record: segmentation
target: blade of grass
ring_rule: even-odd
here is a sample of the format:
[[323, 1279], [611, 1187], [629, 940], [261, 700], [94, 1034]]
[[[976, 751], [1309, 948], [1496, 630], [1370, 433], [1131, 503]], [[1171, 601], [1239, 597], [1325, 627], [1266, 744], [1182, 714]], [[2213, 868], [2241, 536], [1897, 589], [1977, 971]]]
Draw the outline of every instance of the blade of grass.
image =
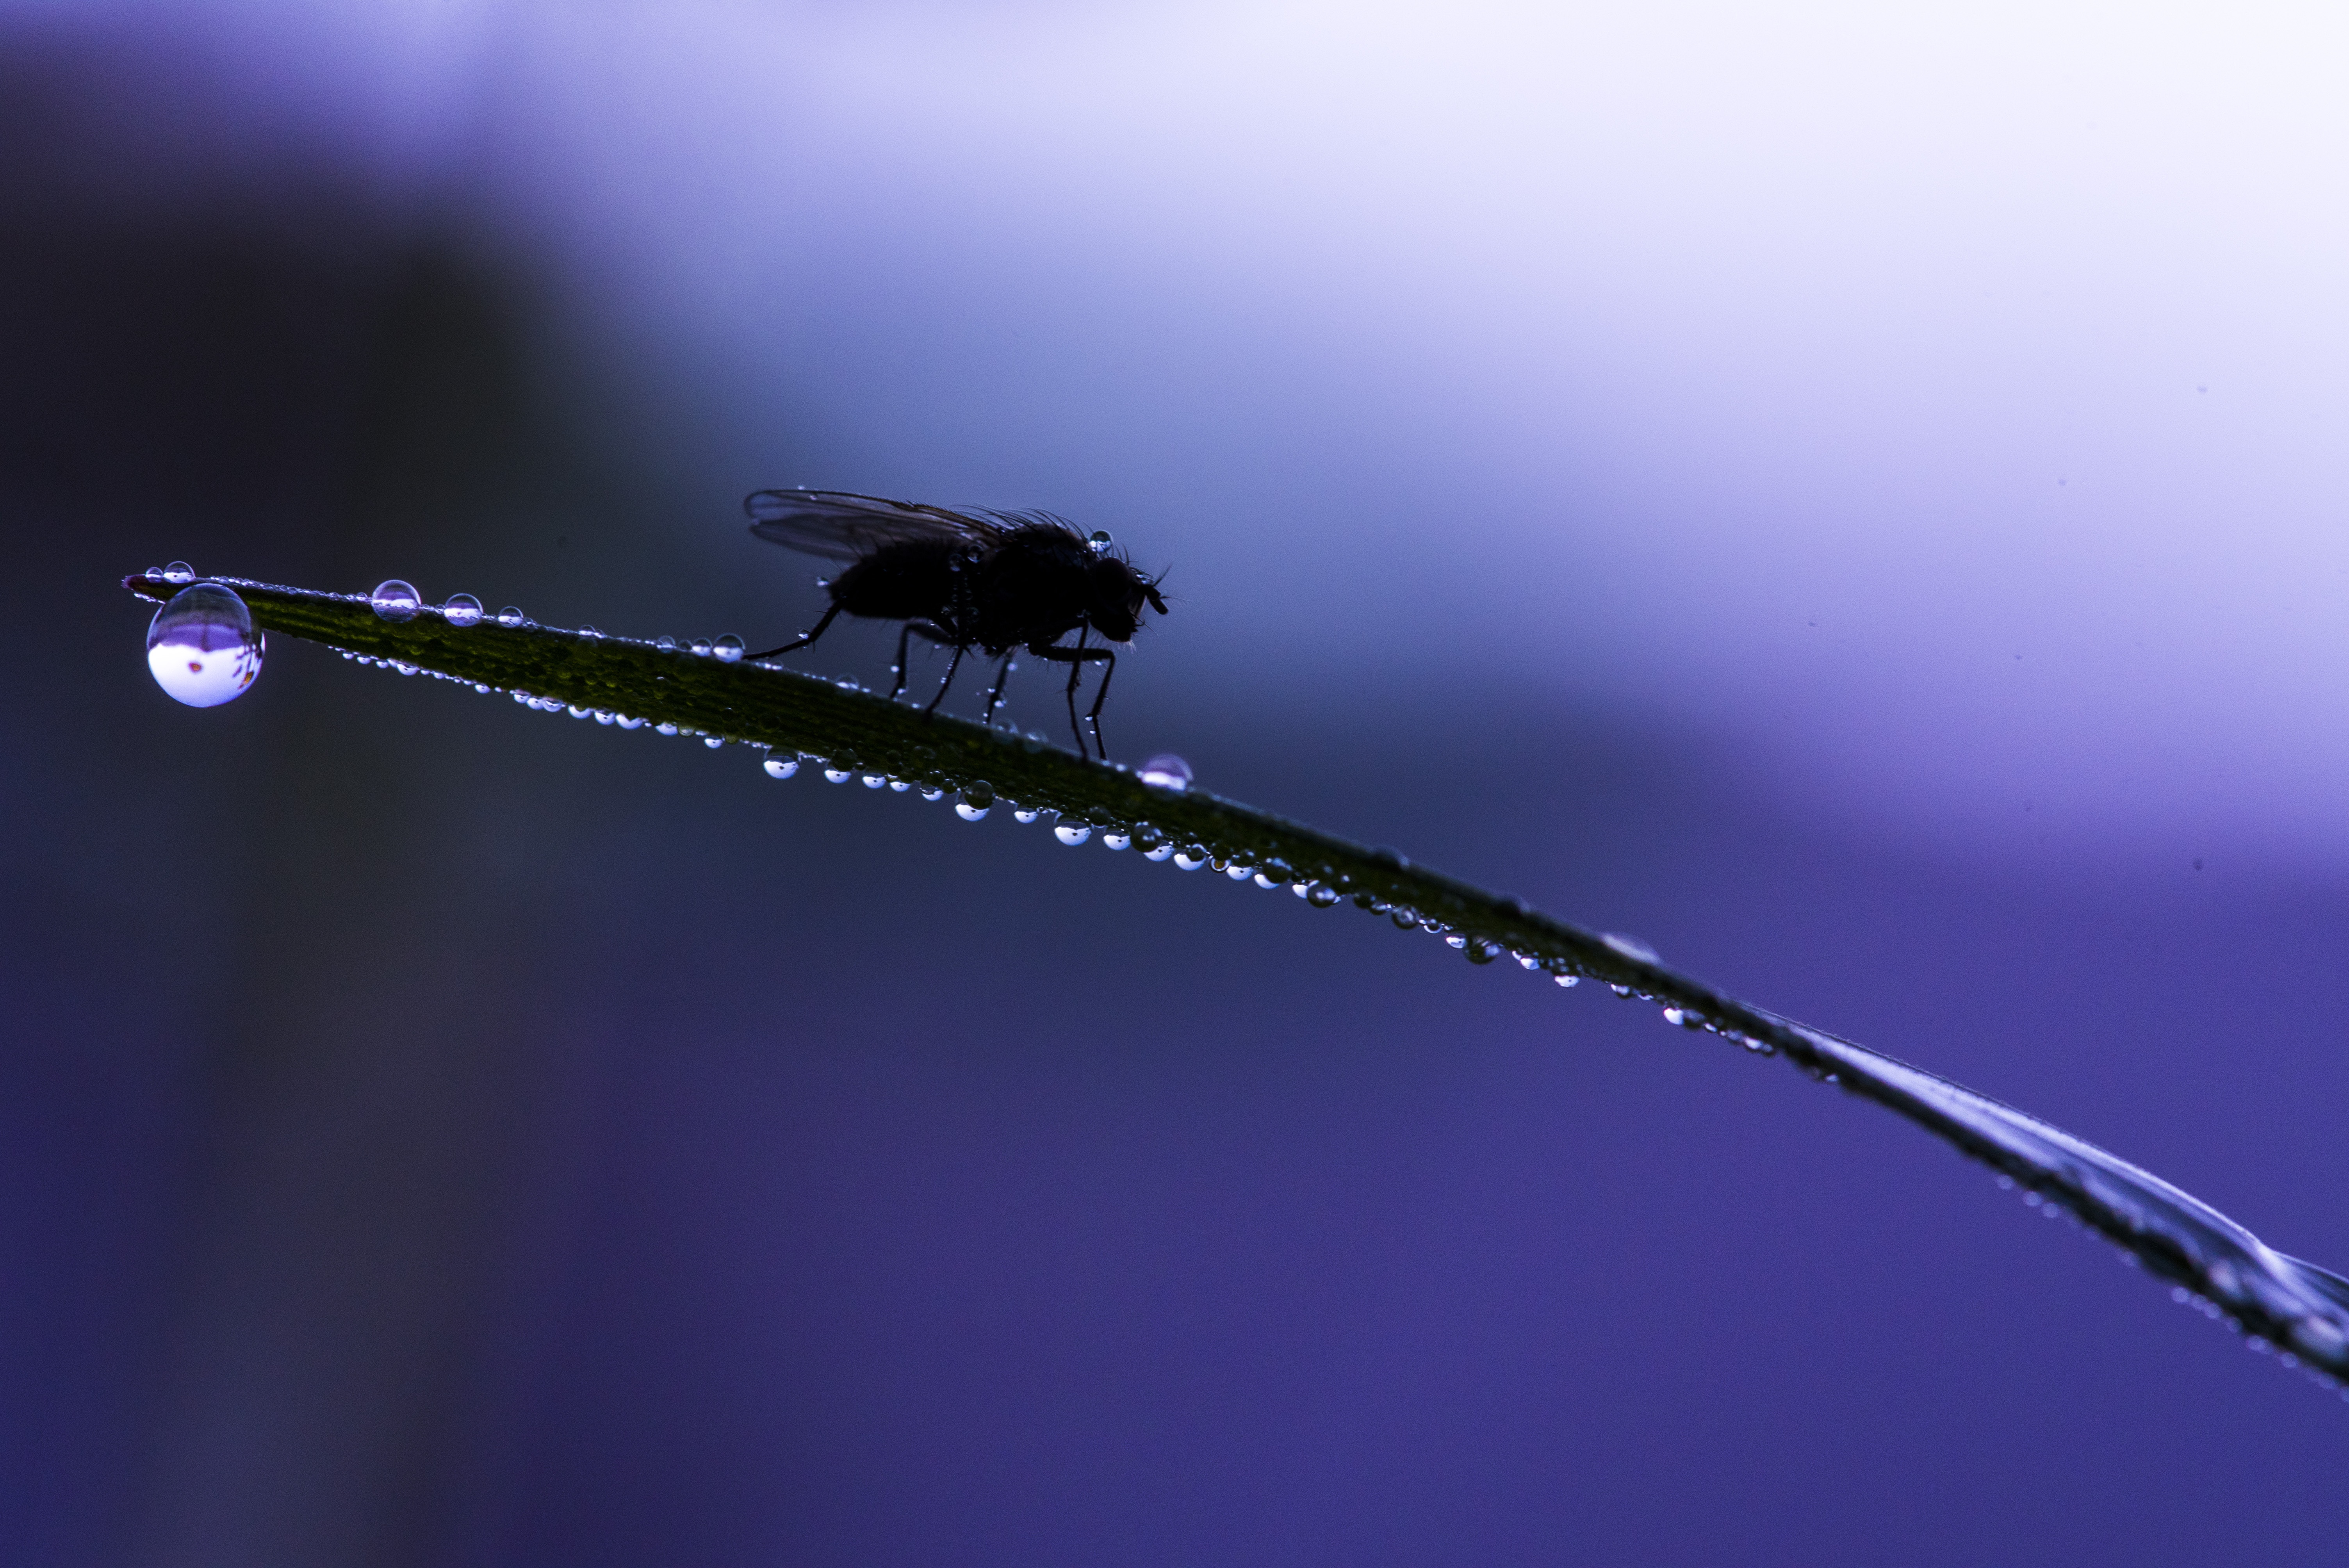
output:
[[[890, 701], [868, 692], [774, 666], [723, 660], [627, 638], [489, 620], [460, 627], [429, 606], [404, 623], [378, 616], [369, 599], [212, 577], [241, 594], [261, 628], [488, 689], [641, 718], [654, 724], [961, 795], [975, 808], [1003, 800], [1132, 839], [1136, 847], [1170, 846], [1240, 877], [1288, 885], [1319, 907], [1343, 902], [1440, 935], [1475, 963], [1509, 956], [1567, 985], [1590, 980], [1664, 1007], [1668, 1021], [1723, 1036], [1750, 1051], [1782, 1056], [1813, 1077], [1899, 1113], [2025, 1191], [2027, 1202], [2055, 1206], [2174, 1288], [2171, 1294], [2337, 1389], [2349, 1375], [2349, 1281], [2273, 1251], [2223, 1214], [2137, 1167], [2035, 1119], [1908, 1064], [1738, 1000], [1664, 965], [1637, 941], [1588, 931], [1405, 860], [1200, 790], [1153, 788], [1123, 767], [1088, 760], [1057, 746]], [[181, 585], [133, 575], [123, 585], [143, 600], [166, 602]]]

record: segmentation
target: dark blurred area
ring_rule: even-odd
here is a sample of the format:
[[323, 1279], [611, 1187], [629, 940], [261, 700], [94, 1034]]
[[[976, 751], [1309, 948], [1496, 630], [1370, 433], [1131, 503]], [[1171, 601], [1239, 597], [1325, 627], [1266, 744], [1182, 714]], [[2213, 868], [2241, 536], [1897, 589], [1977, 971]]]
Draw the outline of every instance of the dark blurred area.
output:
[[[722, 498], [807, 476], [857, 489], [822, 432], [781, 431], [769, 472], [703, 473], [701, 449], [631, 423], [623, 327], [573, 309], [503, 230], [301, 144], [241, 140], [200, 77], [129, 52], [19, 47], [0, 83], [0, 492], [43, 679], [21, 690], [0, 774], [7, 819], [0, 1101], [0, 1557], [12, 1563], [2154, 1563], [2323, 1560], [2348, 1416], [1898, 1121], [1587, 987], [1568, 995], [1373, 922], [860, 788], [768, 780], [745, 754], [550, 719], [280, 640], [251, 696], [217, 712], [178, 708], [145, 676], [125, 573], [160, 563], [348, 591], [390, 576], [635, 634], [786, 631], [802, 612]], [[1516, 674], [1435, 670], [1353, 692], [1135, 682], [1109, 710], [1117, 751], [1180, 750], [1211, 789], [1407, 852], [1592, 926], [1639, 933], [1694, 974], [2007, 1099], [2120, 1150], [2321, 1264], [2349, 1261], [2337, 1201], [2349, 898], [2337, 882], [2161, 864], [2017, 872], [1789, 808], [1723, 740], [1558, 702]]]

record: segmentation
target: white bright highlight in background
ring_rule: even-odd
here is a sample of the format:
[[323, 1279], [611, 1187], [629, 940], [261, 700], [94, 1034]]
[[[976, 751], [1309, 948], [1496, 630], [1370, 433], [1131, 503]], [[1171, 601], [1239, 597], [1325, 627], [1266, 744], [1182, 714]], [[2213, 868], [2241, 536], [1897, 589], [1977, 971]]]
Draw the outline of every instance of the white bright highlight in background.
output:
[[[1063, 511], [1177, 559], [1181, 613], [1152, 661], [1278, 705], [1425, 682], [1556, 698], [1531, 721], [1570, 725], [1608, 706], [1731, 748], [1793, 794], [1968, 844], [2012, 835], [2026, 804], [2071, 847], [2233, 850], [2342, 864], [2349, 767], [2349, 207], [2338, 196], [2349, 131], [2349, 22], [2332, 7], [1647, 5], [1638, 6], [802, 7], [385, 7], [379, 34], [326, 20], [366, 104], [431, 101], [436, 131], [387, 108], [375, 132], [567, 261], [579, 301], [625, 331], [667, 386], [736, 424], [699, 434], [718, 493], [795, 482]], [[321, 103], [334, 89], [282, 12], [210, 15]]]

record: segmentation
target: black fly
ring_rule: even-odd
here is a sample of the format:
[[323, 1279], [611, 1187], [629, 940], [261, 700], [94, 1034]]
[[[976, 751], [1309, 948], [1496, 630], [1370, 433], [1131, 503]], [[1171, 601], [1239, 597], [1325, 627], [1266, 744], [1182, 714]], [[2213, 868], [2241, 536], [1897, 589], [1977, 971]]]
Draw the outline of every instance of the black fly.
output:
[[[907, 682], [906, 640], [916, 634], [954, 651], [946, 678], [924, 711], [934, 711], [950, 688], [964, 653], [974, 646], [1002, 662], [987, 698], [987, 720], [999, 704], [1014, 651], [1023, 647], [1036, 657], [1071, 665], [1067, 705], [1081, 754], [1087, 754], [1075, 701], [1084, 664], [1101, 662], [1103, 676], [1088, 716], [1094, 748], [1105, 758], [1098, 721], [1116, 660], [1111, 648], [1087, 646], [1089, 634], [1125, 646], [1140, 626], [1144, 606], [1166, 614], [1157, 579], [1139, 573], [1102, 531], [1086, 537], [1065, 521], [1047, 513], [967, 512], [840, 491], [776, 489], [755, 492], [744, 501], [754, 535], [789, 548], [849, 563], [829, 584], [831, 604], [812, 631], [753, 658], [770, 658], [812, 644], [839, 614], [902, 622], [891, 700], [901, 695]], [[1057, 645], [1071, 630], [1079, 634], [1071, 648]]]

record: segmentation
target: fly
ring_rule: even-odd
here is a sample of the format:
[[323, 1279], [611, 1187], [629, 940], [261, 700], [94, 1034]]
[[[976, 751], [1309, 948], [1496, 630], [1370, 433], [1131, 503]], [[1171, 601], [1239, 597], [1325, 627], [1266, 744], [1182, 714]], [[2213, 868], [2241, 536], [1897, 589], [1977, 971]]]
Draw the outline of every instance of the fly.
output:
[[[1065, 696], [1081, 755], [1106, 757], [1098, 722], [1117, 658], [1112, 647], [1088, 645], [1092, 636], [1121, 647], [1130, 645], [1146, 608], [1167, 614], [1158, 578], [1140, 573], [1103, 531], [1086, 535], [1064, 520], [1045, 512], [958, 512], [942, 508], [832, 490], [772, 490], [754, 492], [744, 502], [754, 535], [797, 551], [848, 563], [828, 584], [831, 604], [812, 629], [754, 658], [771, 658], [813, 644], [840, 614], [903, 622], [890, 696], [893, 702], [907, 686], [907, 639], [916, 634], [954, 651], [947, 675], [924, 711], [935, 711], [950, 688], [966, 651], [975, 648], [1001, 662], [987, 697], [986, 722], [999, 705], [1014, 652], [1022, 648], [1038, 658], [1071, 665]], [[1102, 678], [1084, 723], [1092, 731], [1092, 752], [1078, 717], [1076, 695], [1087, 663], [1102, 665]], [[1074, 645], [1060, 645], [1070, 632], [1077, 634]]]

